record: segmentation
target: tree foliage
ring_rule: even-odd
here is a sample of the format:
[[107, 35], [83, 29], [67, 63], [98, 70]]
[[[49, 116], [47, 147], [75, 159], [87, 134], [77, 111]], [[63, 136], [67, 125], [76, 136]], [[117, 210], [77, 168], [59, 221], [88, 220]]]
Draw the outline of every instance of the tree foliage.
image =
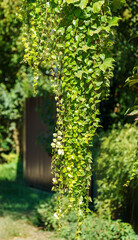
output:
[[[20, 117], [20, 113], [21, 113], [20, 109], [21, 100], [20, 96], [22, 96], [21, 87], [19, 81], [20, 77], [19, 76], [23, 70], [21, 66], [20, 62], [23, 56], [23, 49], [22, 45], [20, 32], [21, 22], [18, 21], [16, 15], [17, 10], [19, 9], [20, 1], [8, 1], [4, 0], [0, 2], [0, 33], [1, 31], [0, 40], [0, 51], [1, 55], [0, 60], [0, 120], [1, 124], [0, 129], [1, 134], [0, 135], [0, 151], [11, 151], [11, 146], [15, 150], [15, 145], [13, 139], [13, 133], [16, 127], [17, 122]], [[18, 83], [16, 82], [18, 78]]]
[[[126, 85], [127, 83], [130, 87], [134, 87], [134, 85], [137, 90], [138, 78], [138, 66], [136, 65], [133, 70], [133, 75], [126, 79]], [[131, 106], [131, 111], [129, 107], [128, 111], [130, 111], [129, 114], [126, 115], [131, 116], [136, 116], [135, 120], [137, 121], [138, 119], [138, 109], [137, 100], [138, 100], [136, 96], [134, 103], [136, 104], [132, 107]]]
[[[126, 83], [126, 79], [130, 77], [133, 73], [133, 68], [137, 65], [136, 60], [137, 45], [136, 30], [137, 32], [136, 25], [137, 3], [135, 0], [131, 1], [130, 0], [126, 0], [126, 2], [120, 10], [115, 8], [119, 5], [115, 4], [112, 7], [112, 12], [122, 19], [119, 22], [119, 26], [114, 29], [114, 34], [113, 36], [115, 44], [113, 46], [112, 51], [115, 61], [114, 76], [111, 80], [110, 93], [108, 100], [102, 102], [100, 107], [101, 115], [101, 123], [105, 130], [112, 128], [113, 124], [120, 122], [124, 125], [127, 121], [131, 123], [134, 121], [134, 117], [128, 117], [126, 114], [129, 105], [130, 109], [134, 104], [135, 99], [137, 95], [137, 89], [135, 85], [130, 88]], [[118, 2], [120, 1], [115, 1]]]
[[[4, 152], [19, 151], [19, 147], [16, 146], [20, 144], [20, 139], [22, 139], [22, 135], [23, 109], [25, 98], [33, 95], [32, 89], [33, 79], [33, 73], [31, 69], [22, 61], [24, 53], [24, 47], [22, 43], [22, 34], [21, 30], [22, 26], [22, 22], [20, 20], [17, 16], [17, 14], [20, 10], [21, 0], [14, 1], [14, 0], [9, 1], [5, 0], [0, 1], [0, 33], [1, 31], [0, 40], [0, 51], [1, 55], [0, 60], [0, 124], [1, 122], [0, 131], [0, 157], [3, 158], [1, 153]], [[40, 71], [40, 77], [39, 81], [38, 94], [42, 96], [45, 90], [51, 91], [49, 90], [51, 89], [48, 78], [45, 73], [46, 69], [44, 68]]]

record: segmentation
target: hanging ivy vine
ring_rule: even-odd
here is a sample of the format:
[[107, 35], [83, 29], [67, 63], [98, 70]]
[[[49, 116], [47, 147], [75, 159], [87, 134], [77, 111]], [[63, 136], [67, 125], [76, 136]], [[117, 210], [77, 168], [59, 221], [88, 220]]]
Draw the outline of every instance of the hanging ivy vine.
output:
[[[24, 61], [31, 65], [34, 71], [34, 92], [37, 92], [35, 87], [39, 79], [39, 65], [46, 65], [49, 69], [53, 86], [57, 108], [57, 120], [52, 146], [53, 150], [52, 167], [54, 190], [59, 192], [59, 207], [57, 214], [59, 219], [71, 208], [77, 209], [78, 218], [78, 228], [76, 240], [80, 231], [82, 213], [90, 211], [88, 205], [91, 200], [89, 196], [89, 191], [91, 180], [91, 173], [92, 155], [90, 150], [96, 130], [99, 126], [99, 102], [108, 95], [109, 84], [109, 80], [112, 76], [113, 65], [114, 61], [110, 54], [110, 50], [113, 43], [112, 39], [113, 27], [118, 25], [118, 18], [111, 15], [110, 4], [108, 0], [92, 0], [94, 1], [83, 0], [79, 1], [75, 0], [54, 0], [46, 1], [42, 0], [30, 1], [24, 0], [20, 18], [24, 21], [23, 38], [25, 49]], [[67, 194], [69, 199], [68, 209], [62, 209], [62, 198], [63, 194]]]

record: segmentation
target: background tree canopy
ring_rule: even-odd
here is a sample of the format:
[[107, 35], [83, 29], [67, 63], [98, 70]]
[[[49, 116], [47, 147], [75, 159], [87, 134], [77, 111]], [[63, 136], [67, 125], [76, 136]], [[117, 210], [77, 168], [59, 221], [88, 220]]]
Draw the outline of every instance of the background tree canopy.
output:
[[[15, 129], [15, 125], [21, 126], [22, 120], [22, 111], [25, 98], [33, 95], [32, 90], [33, 74], [29, 67], [25, 64], [23, 62], [24, 49], [21, 40], [21, 30], [22, 24], [20, 20], [18, 19], [16, 14], [19, 9], [21, 2], [20, 0], [16, 1], [10, 1], [3, 0], [0, 4], [0, 21], [1, 19], [0, 28], [1, 33], [0, 40], [0, 50], [1, 54], [0, 63], [0, 102], [1, 136], [2, 140], [1, 143], [4, 149], [11, 151], [11, 146], [14, 152], [15, 146], [13, 139], [13, 129]], [[136, 33], [136, 1], [131, 1], [127, 0], [123, 9], [119, 10], [120, 2], [123, 6], [123, 1], [114, 0], [112, 4], [112, 9], [117, 15], [122, 17], [119, 23], [119, 27], [114, 32], [114, 38], [115, 44], [113, 47], [114, 57], [116, 61], [114, 76], [111, 81], [110, 95], [108, 100], [101, 103], [101, 123], [105, 129], [111, 128], [113, 124], [120, 121], [123, 123], [133, 121], [133, 118], [125, 115], [126, 111], [133, 105], [136, 91], [136, 87], [132, 85], [131, 89], [127, 86], [125, 86], [125, 80], [132, 74], [132, 70], [136, 62], [136, 38], [132, 38]], [[41, 74], [41, 80], [39, 83], [38, 89], [39, 95], [43, 95], [45, 89], [51, 92], [50, 83], [46, 74], [46, 65], [40, 68]]]
[[119, 27], [117, 27], [114, 33], [114, 39], [115, 43], [113, 46], [113, 52], [114, 58], [116, 62], [114, 72], [114, 76], [111, 80], [111, 84], [110, 91], [109, 100], [105, 101], [101, 103], [101, 120], [102, 124], [105, 129], [111, 128], [114, 123], [120, 122], [123, 124], [127, 122], [133, 122], [134, 118], [131, 118], [126, 115], [128, 108], [133, 106], [134, 101], [136, 97], [136, 93], [137, 89], [136, 86], [129, 87], [128, 85], [126, 86], [125, 82], [128, 77], [131, 76], [133, 68], [136, 64], [137, 41], [137, 37], [133, 38], [136, 34], [136, 16], [137, 8], [136, 1], [129, 1], [127, 0], [125, 6], [118, 11], [117, 3], [122, 1], [113, 1], [113, 12], [115, 11], [117, 15], [121, 17], [121, 19], [119, 23]]
[[[11, 151], [19, 153], [21, 145], [22, 131], [23, 111], [23, 107], [25, 98], [33, 96], [32, 86], [33, 84], [33, 73], [27, 64], [23, 63], [24, 48], [21, 40], [22, 36], [22, 32], [21, 30], [22, 26], [22, 22], [17, 18], [17, 13], [21, 4], [21, 0], [13, 1], [9, 1], [3, 0], [0, 4], [0, 33], [1, 31], [0, 40], [0, 50], [1, 54], [0, 63], [0, 120], [1, 124], [0, 129], [0, 152]], [[43, 96], [45, 91], [48, 90], [50, 93], [50, 84], [48, 78], [45, 73], [45, 67], [41, 73], [38, 89], [38, 96]]]
[[[111, 6], [111, 12], [120, 18], [118, 27], [114, 27], [113, 33], [111, 39], [114, 43], [110, 50], [107, 48], [106, 54], [109, 55], [111, 51], [115, 61], [114, 75], [111, 79], [110, 94], [109, 98], [100, 103], [100, 109], [101, 113], [100, 120], [105, 131], [112, 130], [108, 133], [101, 133], [105, 136], [100, 138], [101, 147], [97, 159], [97, 169], [94, 171], [100, 172], [98, 181], [100, 196], [98, 200], [105, 204], [106, 200], [110, 200], [110, 211], [114, 217], [114, 209], [122, 206], [125, 200], [124, 196], [128, 189], [133, 188], [137, 179], [136, 176], [136, 139], [133, 139], [132, 132], [134, 135], [135, 126], [126, 125], [120, 130], [118, 123], [122, 125], [133, 122], [135, 118], [126, 116], [127, 109], [132, 106], [134, 102], [136, 94], [136, 85], [132, 85], [131, 88], [125, 84], [126, 79], [131, 75], [136, 62], [136, 14], [137, 10], [136, 1], [125, 0], [113, 0]], [[2, 0], [0, 4], [0, 50], [1, 54], [0, 63], [0, 120], [1, 124], [0, 129], [0, 157], [4, 162], [4, 157], [3, 153], [15, 152], [19, 155], [21, 138], [23, 115], [23, 106], [26, 98], [33, 96], [33, 79], [35, 75], [30, 67], [31, 64], [23, 62], [24, 48], [21, 40], [23, 35], [23, 27], [21, 19], [17, 15], [18, 10], [20, 12], [21, 0], [14, 1]], [[58, 41], [63, 41], [62, 34], [66, 39], [66, 54], [68, 54], [68, 47], [72, 47], [69, 42], [70, 36], [75, 36], [75, 41], [80, 43], [80, 37], [84, 38], [83, 34], [85, 30], [81, 24], [85, 18], [85, 25], [89, 27], [89, 11], [84, 13], [83, 10], [88, 1], [81, 1], [80, 10], [77, 5], [72, 7], [69, 5], [64, 6], [61, 12], [63, 19], [58, 33], [60, 36]], [[46, 96], [48, 92], [53, 94], [50, 81], [51, 75], [57, 76], [57, 67], [61, 60], [55, 61], [53, 65], [42, 60], [38, 68], [39, 82], [37, 89], [38, 96]], [[78, 56], [77, 61], [81, 63], [87, 55], [87, 51], [91, 48], [88, 37], [88, 41], [86, 46], [81, 46], [82, 56]], [[101, 54], [99, 62], [102, 61], [102, 68], [103, 72], [107, 70], [106, 64], [112, 65], [113, 61], [110, 57], [104, 66], [104, 55]], [[76, 76], [81, 87], [86, 91], [86, 86], [81, 86], [81, 80], [84, 73], [80, 68]], [[94, 13], [98, 13], [104, 3], [101, 0], [98, 6], [94, 0], [95, 5], [92, 8]], [[76, 91], [75, 86], [66, 97], [70, 97], [72, 102], [76, 99]], [[117, 166], [121, 166], [123, 170], [121, 177], [122, 182], [116, 182], [115, 176], [120, 180], [120, 170], [116, 171]], [[130, 152], [124, 156], [124, 140], [128, 144]], [[75, 18], [78, 19], [82, 13], [84, 19], [78, 21], [73, 19], [73, 12], [77, 9]], [[47, 30], [52, 41], [53, 37], [54, 26], [52, 30]], [[56, 98], [60, 106], [62, 105], [61, 99], [62, 95]], [[124, 192], [119, 183], [123, 183], [127, 185]], [[69, 54], [71, 60], [68, 62], [67, 67], [72, 66], [73, 62]], [[78, 35], [73, 30], [79, 25], [79, 31]], [[39, 45], [40, 51], [44, 48], [43, 43], [40, 38], [41, 45]], [[59, 54], [63, 47], [59, 42], [58, 48]], [[32, 33], [34, 40], [32, 47], [35, 48], [35, 34]], [[58, 148], [58, 155], [63, 155], [63, 151]], [[88, 33], [92, 36], [98, 29], [94, 30]], [[36, 10], [37, 19], [40, 12], [38, 7]], [[88, 149], [82, 153], [84, 158], [88, 152]], [[80, 93], [79, 97], [83, 104], [84, 99]], [[71, 68], [68, 74], [72, 71], [76, 71], [75, 67]], [[112, 26], [117, 25], [117, 21], [113, 23], [109, 22]], [[59, 131], [58, 139], [61, 140], [61, 131]], [[67, 10], [71, 12], [66, 20]], [[112, 182], [110, 188], [108, 187], [109, 179]], [[100, 40], [95, 36], [94, 43]], [[35, 50], [32, 54], [35, 63]], [[92, 63], [87, 61], [86, 68]], [[50, 18], [47, 24], [53, 24]], [[64, 70], [64, 65], [61, 64], [61, 71]], [[82, 177], [85, 177], [85, 171], [82, 171]], [[77, 114], [69, 120], [72, 121], [74, 117], [78, 118]], [[66, 94], [68, 85], [64, 86]], [[112, 164], [111, 158], [110, 154], [114, 160], [114, 164]], [[130, 162], [129, 156], [132, 156], [133, 160]], [[90, 94], [83, 91], [82, 95]], [[68, 107], [69, 101], [66, 101], [66, 107]], [[43, 146], [48, 141], [46, 137]], [[122, 165], [123, 158], [127, 160]], [[107, 167], [108, 164], [112, 167], [109, 170]], [[35, 4], [35, 1], [27, 1], [31, 3]], [[86, 131], [83, 138], [87, 137]], [[74, 24], [70, 26], [72, 19]], [[64, 35], [64, 27], [67, 33]], [[75, 140], [79, 137], [75, 134]], [[91, 153], [89, 150], [89, 156], [91, 159]], [[63, 174], [67, 170], [63, 168]], [[87, 170], [91, 173], [91, 167]], [[114, 177], [112, 170], [116, 172]], [[99, 29], [98, 35], [102, 34]], [[75, 2], [67, 0], [68, 3]], [[82, 157], [80, 151], [78, 156]], [[97, 96], [97, 103], [100, 102]], [[44, 116], [46, 111], [41, 113]], [[74, 133], [77, 129], [74, 126]], [[93, 86], [89, 86], [93, 91]], [[94, 21], [98, 20], [95, 16]], [[85, 108], [84, 113], [88, 112]], [[109, 153], [106, 152], [107, 146]], [[31, 23], [33, 27], [34, 20]], [[119, 143], [114, 140], [118, 139]], [[84, 164], [83, 160], [80, 165]], [[37, 30], [41, 32], [41, 28]], [[44, 36], [46, 40], [48, 36]], [[39, 57], [41, 59], [41, 51]], [[129, 128], [132, 130], [130, 134]], [[122, 157], [119, 159], [120, 153]], [[107, 161], [107, 165], [103, 165]], [[125, 176], [129, 173], [129, 177]], [[99, 133], [102, 130], [98, 129]], [[93, 136], [93, 131], [90, 136]], [[107, 172], [107, 177], [104, 177]], [[80, 125], [82, 123], [80, 118]], [[118, 129], [116, 132], [114, 128]], [[78, 108], [82, 106], [78, 105]], [[100, 171], [101, 167], [103, 171]], [[130, 171], [132, 168], [132, 174]], [[114, 190], [112, 187], [114, 184]], [[68, 121], [68, 119], [63, 120]]]

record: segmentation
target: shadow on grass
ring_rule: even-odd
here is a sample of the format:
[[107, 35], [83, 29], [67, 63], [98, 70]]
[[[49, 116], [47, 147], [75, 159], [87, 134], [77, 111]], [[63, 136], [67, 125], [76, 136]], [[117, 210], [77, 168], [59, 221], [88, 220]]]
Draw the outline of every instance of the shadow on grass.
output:
[[0, 166], [0, 216], [11, 215], [16, 217], [17, 218], [26, 218], [30, 220], [34, 220], [32, 219], [35, 218], [36, 208], [38, 205], [48, 198], [50, 198], [52, 194], [47, 192], [44, 192], [39, 190], [33, 189], [27, 186], [26, 185], [23, 178], [22, 164], [22, 160], [21, 159], [17, 162], [6, 164], [4, 164]]

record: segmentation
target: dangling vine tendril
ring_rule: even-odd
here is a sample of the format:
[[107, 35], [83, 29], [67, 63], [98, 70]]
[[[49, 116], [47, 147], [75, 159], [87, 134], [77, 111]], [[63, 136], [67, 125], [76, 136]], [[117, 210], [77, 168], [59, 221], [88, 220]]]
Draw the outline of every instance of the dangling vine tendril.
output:
[[95, 0], [91, 1], [85, 0], [80, 0], [80, 3], [76, 0], [67, 0], [61, 1], [53, 0], [45, 2], [44, 0], [31, 1], [23, 0], [23, 18], [25, 18], [23, 40], [25, 51], [24, 60], [34, 69], [34, 88], [39, 77], [39, 65], [43, 63], [51, 69], [51, 79], [57, 107], [57, 120], [52, 146], [53, 150], [52, 167], [54, 190], [59, 192], [59, 208], [57, 212], [59, 219], [68, 211], [62, 208], [62, 198], [63, 194], [67, 194], [69, 201], [68, 209], [73, 208], [77, 210], [78, 220], [78, 227], [76, 239], [78, 239], [83, 212], [89, 212], [89, 203], [91, 199], [89, 195], [89, 191], [91, 179], [91, 172], [92, 156], [90, 148], [96, 131], [99, 125], [99, 102], [108, 94], [109, 84], [109, 80], [112, 76], [113, 65], [114, 61], [110, 56], [110, 49], [113, 43], [112, 39], [113, 27], [118, 25], [118, 17], [112, 17], [109, 3], [105, 0]]

